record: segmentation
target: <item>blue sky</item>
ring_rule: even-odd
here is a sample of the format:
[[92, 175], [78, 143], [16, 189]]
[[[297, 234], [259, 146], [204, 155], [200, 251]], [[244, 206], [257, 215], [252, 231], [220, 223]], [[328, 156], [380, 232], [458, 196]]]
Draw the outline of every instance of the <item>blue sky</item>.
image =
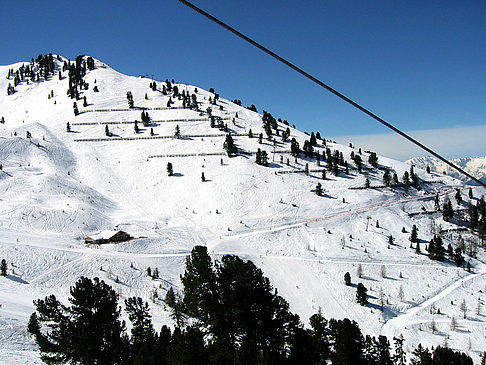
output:
[[[400, 128], [407, 131], [436, 130], [439, 137], [442, 129], [473, 127], [486, 126], [486, 0], [470, 1], [335, 1], [239, 0], [225, 1], [193, 0], [195, 4], [265, 45]], [[243, 105], [255, 104], [260, 112], [264, 109], [306, 131], [317, 130], [325, 137], [384, 134], [388, 130], [337, 98], [191, 10], [176, 0], [155, 1], [121, 1], [71, 2], [52, 0], [48, 2], [21, 1], [1, 3], [2, 21], [0, 64], [29, 60], [40, 53], [59, 53], [72, 59], [79, 54], [89, 54], [109, 64], [120, 72], [133, 75], [152, 74], [159, 79], [172, 79], [206, 88], [212, 87], [225, 98], [242, 100]], [[462, 157], [459, 149], [450, 146], [440, 151], [448, 157]], [[486, 144], [481, 143], [469, 154], [486, 155]]]

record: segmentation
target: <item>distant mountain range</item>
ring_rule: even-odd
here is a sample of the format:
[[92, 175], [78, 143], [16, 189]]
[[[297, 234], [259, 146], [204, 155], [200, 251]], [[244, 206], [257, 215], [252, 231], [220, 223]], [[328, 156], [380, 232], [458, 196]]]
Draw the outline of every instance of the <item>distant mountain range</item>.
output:
[[[426, 156], [422, 157], [415, 157], [406, 161], [406, 163], [410, 164], [422, 169], [426, 169], [429, 165], [432, 172], [446, 173], [446, 174], [459, 179], [469, 184], [477, 185], [477, 183], [453, 169], [443, 162], [434, 157]], [[448, 160], [483, 182], [486, 182], [486, 157], [465, 157], [462, 158]]]

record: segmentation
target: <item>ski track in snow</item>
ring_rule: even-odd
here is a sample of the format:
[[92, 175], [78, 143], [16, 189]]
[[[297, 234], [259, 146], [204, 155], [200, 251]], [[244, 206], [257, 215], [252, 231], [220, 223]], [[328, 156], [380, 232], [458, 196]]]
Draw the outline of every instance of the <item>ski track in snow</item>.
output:
[[72, 260], [67, 263], [51, 269], [40, 275], [34, 278], [29, 283], [33, 284], [40, 281], [42, 278], [47, 277], [57, 271], [73, 265], [90, 257], [88, 256], [90, 255], [85, 255], [81, 257], [73, 260]]
[[[424, 239], [429, 236], [427, 217], [410, 218], [406, 212], [432, 208], [431, 198], [455, 193], [457, 188], [468, 189], [449, 177], [416, 169], [422, 181], [436, 179], [439, 185], [425, 184], [421, 193], [412, 188], [408, 197], [402, 196], [403, 189], [348, 189], [364, 186], [366, 176], [375, 184], [381, 184], [382, 170], [369, 170], [359, 175], [350, 162], [350, 174], [329, 175], [325, 181], [317, 174], [277, 174], [283, 170], [302, 171], [307, 163], [313, 170], [326, 168], [305, 157], [289, 158], [289, 164], [280, 163], [272, 142], [246, 136], [251, 127], [255, 137], [263, 133], [262, 116], [220, 98], [221, 110], [208, 102], [213, 94], [189, 85], [178, 84], [180, 90], [197, 94], [200, 111], [211, 107], [214, 115], [224, 118], [240, 150], [255, 151], [258, 147], [268, 152], [269, 168], [256, 165], [252, 156], [242, 154], [235, 158], [204, 155], [222, 152], [223, 134], [209, 127], [209, 122], [179, 123], [182, 135], [207, 135], [200, 138], [133, 139], [147, 136], [150, 129], [140, 125], [140, 132], [135, 134], [131, 123], [140, 116], [141, 108], [165, 106], [170, 96], [147, 89], [149, 79], [124, 76], [96, 60], [100, 67], [86, 74], [86, 81], [99, 87], [100, 93], [82, 89], [81, 96], [87, 96], [90, 112], [73, 117], [72, 100], [66, 94], [68, 78], [31, 83], [21, 82], [13, 96], [0, 95], [0, 109], [7, 122], [0, 126], [0, 195], [0, 242], [9, 261], [15, 263], [15, 275], [1, 280], [0, 339], [10, 344], [0, 349], [0, 363], [40, 363], [34, 347], [25, 330], [33, 299], [52, 293], [65, 301], [68, 287], [81, 275], [101, 277], [116, 288], [122, 297], [137, 295], [151, 302], [154, 324], [169, 323], [166, 311], [149, 300], [150, 292], [158, 289], [161, 295], [169, 286], [180, 289], [179, 275], [183, 272], [184, 260], [194, 245], [205, 245], [215, 260], [226, 254], [239, 255], [255, 262], [304, 321], [321, 306], [327, 317], [348, 317], [357, 321], [365, 332], [375, 335], [381, 332], [393, 335], [406, 325], [427, 322], [420, 316], [423, 309], [448, 295], [464, 295], [461, 285], [483, 277], [483, 252], [471, 264], [480, 273], [457, 279], [463, 270], [452, 265], [435, 263], [409, 249], [408, 234], [402, 234], [400, 228], [417, 224]], [[118, 245], [86, 246], [79, 242], [83, 237], [115, 227], [145, 238]], [[355, 289], [342, 284], [343, 273], [356, 269], [359, 264], [366, 268], [362, 280], [370, 289], [370, 307], [360, 307], [355, 300]], [[181, 108], [182, 101], [173, 97], [176, 109], [148, 110], [153, 120], [184, 120], [201, 117], [200, 112]], [[390, 292], [390, 313], [400, 313], [383, 324], [380, 312], [376, 310], [377, 291], [380, 286]], [[345, 158], [359, 149], [328, 142], [319, 141], [314, 149], [323, 153], [328, 148], [342, 152]], [[277, 150], [286, 151], [293, 136], [302, 145], [309, 136], [291, 127], [288, 142], [276, 138]], [[409, 165], [379, 156], [383, 168], [388, 166], [400, 176], [410, 169]], [[153, 127], [156, 136], [172, 136], [176, 123], [155, 123]], [[103, 124], [120, 121], [108, 127], [116, 136], [131, 138], [130, 142], [105, 138]], [[0, 89], [8, 87], [7, 68], [19, 68], [20, 64], [0, 67]], [[408, 290], [407, 303], [398, 303], [394, 298], [398, 283]], [[159, 267], [161, 280], [152, 280], [145, 275], [146, 267]], [[132, 90], [137, 108], [127, 110], [125, 92]], [[410, 284], [413, 275], [432, 279], [433, 285]], [[318, 198], [313, 192], [318, 181], [322, 183], [326, 195]], [[169, 178], [166, 172], [166, 162], [173, 162], [175, 175]], [[392, 234], [398, 244], [387, 248], [385, 239]], [[390, 270], [389, 278], [379, 277], [380, 265]], [[89, 140], [104, 139], [100, 142], [75, 142], [79, 137]], [[368, 232], [366, 214], [374, 216]], [[65, 132], [67, 121], [71, 122], [72, 133]], [[362, 155], [364, 165], [368, 166], [366, 150]], [[172, 156], [149, 160], [150, 155]], [[288, 127], [278, 122], [279, 133]], [[207, 181], [201, 184], [201, 172], [205, 173]], [[25, 138], [27, 129], [33, 134], [30, 140]], [[347, 242], [344, 248], [338, 243], [341, 238]], [[94, 109], [111, 109], [98, 114]], [[58, 71], [63, 64], [55, 60]], [[464, 340], [457, 348], [466, 348]], [[478, 347], [486, 342], [478, 339]], [[55, 97], [44, 98], [53, 92]], [[426, 340], [432, 337], [421, 333]], [[194, 157], [178, 158], [186, 154]]]
[[[282, 226], [274, 227], [267, 229], [251, 230], [248, 232], [225, 235], [222, 237], [246, 237], [251, 235], [275, 232], [307, 225], [313, 223], [326, 221], [337, 218], [354, 215], [354, 214], [366, 212], [375, 210], [396, 205], [403, 203], [420, 200], [424, 200], [434, 198], [437, 194], [427, 194], [429, 195], [418, 196], [414, 196], [380, 204], [347, 211], [322, 217], [303, 220], [304, 221]], [[441, 196], [450, 194], [456, 191], [455, 189], [451, 189], [438, 194]], [[467, 187], [462, 190], [468, 189]]]
[[447, 296], [467, 282], [477, 278], [486, 274], [486, 266], [483, 266], [479, 272], [457, 280], [442, 290], [434, 296], [429, 298], [421, 303], [407, 310], [406, 312], [388, 320], [384, 325], [381, 333], [391, 339], [395, 336], [398, 335], [399, 329], [412, 324], [428, 323], [431, 321], [418, 320], [412, 320], [413, 317], [421, 311]]

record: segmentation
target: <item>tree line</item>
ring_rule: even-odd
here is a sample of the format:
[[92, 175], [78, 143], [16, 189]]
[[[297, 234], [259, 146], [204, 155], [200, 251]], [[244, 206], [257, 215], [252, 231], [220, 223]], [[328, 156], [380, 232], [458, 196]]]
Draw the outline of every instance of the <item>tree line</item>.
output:
[[[185, 271], [181, 278], [183, 293], [177, 293], [172, 288], [168, 290], [165, 301], [171, 308], [176, 327], [172, 330], [165, 324], [158, 333], [153, 326], [148, 304], [138, 297], [124, 299], [124, 309], [132, 325], [129, 337], [123, 320], [116, 291], [100, 279], [81, 277], [70, 290], [69, 305], [62, 304], [54, 295], [34, 301], [36, 310], [30, 317], [28, 331], [33, 335], [41, 353], [42, 360], [47, 363], [104, 364], [270, 364], [406, 364], [406, 355], [403, 348], [403, 338], [394, 338], [394, 351], [384, 335], [377, 338], [363, 335], [356, 322], [348, 319], [338, 320], [324, 318], [320, 311], [310, 318], [310, 328], [305, 328], [298, 315], [292, 313], [286, 300], [272, 287], [268, 278], [251, 262], [232, 255], [226, 255], [214, 263], [204, 246], [196, 246], [187, 258]], [[413, 352], [411, 364], [472, 364], [471, 357], [444, 347], [430, 350], [419, 345]]]

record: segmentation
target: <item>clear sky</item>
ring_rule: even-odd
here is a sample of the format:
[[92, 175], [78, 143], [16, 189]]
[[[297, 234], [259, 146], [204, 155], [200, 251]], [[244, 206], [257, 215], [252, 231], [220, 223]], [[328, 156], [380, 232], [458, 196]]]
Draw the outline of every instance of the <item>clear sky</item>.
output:
[[[237, 0], [227, 1], [193, 0], [195, 4], [265, 45], [405, 131], [436, 130], [439, 137], [442, 129], [460, 128], [478, 131], [477, 126], [486, 126], [486, 0], [433, 1], [397, 0], [357, 1], [305, 0], [300, 2], [284, 0]], [[339, 140], [338, 136], [367, 135], [364, 141], [373, 142], [373, 135], [387, 133], [387, 129], [342, 101], [196, 13], [176, 0], [152, 1], [54, 1], [19, 1], [1, 1], [2, 20], [0, 65], [29, 60], [40, 53], [58, 53], [70, 58], [80, 54], [88, 54], [109, 64], [119, 71], [131, 75], [152, 74], [159, 79], [172, 79], [206, 88], [212, 87], [225, 98], [242, 100], [243, 105], [255, 104], [259, 111], [266, 110], [305, 131], [319, 130], [321, 135]], [[449, 157], [461, 157], [464, 152], [449, 145], [438, 151]], [[486, 142], [467, 154], [486, 155]], [[465, 140], [461, 143], [471, 145], [471, 141]]]

